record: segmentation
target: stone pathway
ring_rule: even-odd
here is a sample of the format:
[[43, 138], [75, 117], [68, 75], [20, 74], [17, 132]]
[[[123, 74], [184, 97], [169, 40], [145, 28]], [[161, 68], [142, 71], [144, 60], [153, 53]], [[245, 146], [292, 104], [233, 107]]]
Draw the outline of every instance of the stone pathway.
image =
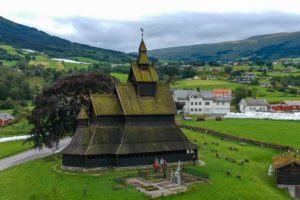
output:
[[[174, 195], [179, 193], [184, 192], [187, 190], [187, 187], [182, 185], [181, 187], [180, 185], [170, 182], [172, 181], [166, 181], [154, 183], [151, 183], [139, 178], [130, 178], [126, 180], [126, 182], [127, 184], [135, 186], [137, 190], [144, 193], [149, 196], [153, 198], [155, 198], [163, 196]], [[152, 188], [155, 190], [148, 190], [145, 188]]]

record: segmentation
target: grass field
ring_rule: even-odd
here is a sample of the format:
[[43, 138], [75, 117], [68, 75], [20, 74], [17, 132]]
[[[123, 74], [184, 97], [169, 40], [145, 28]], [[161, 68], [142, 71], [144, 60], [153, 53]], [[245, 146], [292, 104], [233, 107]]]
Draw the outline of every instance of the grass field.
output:
[[183, 88], [196, 89], [198, 88], [206, 90], [210, 90], [216, 88], [229, 88], [234, 89], [239, 86], [241, 85], [236, 83], [220, 80], [182, 80], [176, 82], [172, 85], [170, 86], [173, 88]]
[[[23, 144], [23, 142], [21, 141], [12, 141], [14, 142], [10, 142], [0, 143], [0, 159], [2, 159], [6, 157], [8, 157], [21, 152], [27, 150], [31, 148], [31, 145], [29, 144]], [[1, 196], [0, 198], [1, 200]]]
[[291, 146], [300, 149], [300, 123], [296, 121], [281, 121], [269, 120], [247, 119], [226, 119], [222, 121], [208, 120], [199, 122], [195, 121], [186, 121], [180, 120], [180, 123], [193, 126], [199, 127], [203, 127], [215, 130], [229, 134], [258, 140], [259, 141], [269, 142], [279, 144]]
[[118, 73], [111, 73], [111, 76], [113, 76], [122, 82], [127, 82], [128, 74]]
[[[272, 199], [281, 200], [290, 199], [285, 192], [276, 188], [274, 177], [267, 176], [267, 170], [273, 156], [278, 155], [279, 152], [269, 149], [252, 146], [241, 146], [237, 143], [226, 141], [222, 141], [216, 138], [187, 130], [185, 130], [186, 135], [192, 140], [197, 140], [198, 144], [208, 143], [207, 146], [200, 146], [199, 157], [206, 162], [207, 166], [197, 166], [195, 167], [210, 174], [210, 182], [205, 184], [197, 184], [190, 187], [188, 192], [180, 195], [160, 198], [158, 199], [183, 200], [188, 200], [192, 199], [203, 200], [229, 200], [233, 199], [238, 200], [274, 200]], [[61, 160], [54, 157], [47, 158], [35, 161], [0, 172], [1, 179], [0, 186], [1, 199], [28, 200], [38, 199], [51, 200], [61, 200], [70, 199], [74, 200], [89, 199], [126, 200], [137, 199], [150, 199], [131, 187], [126, 187], [118, 190], [116, 178], [130, 174], [136, 174], [135, 171], [118, 171], [102, 173], [98, 175], [78, 174], [65, 174], [54, 172], [53, 167], [59, 164]], [[233, 158], [237, 160], [249, 159], [249, 164], [240, 165], [231, 162], [225, 161], [224, 156]], [[220, 153], [221, 158], [216, 158], [214, 153], [210, 149], [217, 149]], [[234, 153], [227, 148], [233, 146], [237, 147], [239, 151]], [[87, 188], [87, 195], [83, 196], [83, 188]], [[224, 174], [227, 170], [231, 171], [231, 176]], [[218, 142], [219, 146], [212, 145], [212, 142]], [[236, 178], [237, 174], [241, 176], [241, 180]]]
[[6, 137], [20, 135], [27, 135], [31, 129], [33, 127], [26, 121], [22, 121], [5, 127], [0, 128], [0, 137]]

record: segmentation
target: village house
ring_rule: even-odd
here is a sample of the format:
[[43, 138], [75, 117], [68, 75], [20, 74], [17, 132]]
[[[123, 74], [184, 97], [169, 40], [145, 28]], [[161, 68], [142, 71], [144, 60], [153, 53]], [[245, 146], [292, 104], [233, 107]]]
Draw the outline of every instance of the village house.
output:
[[253, 80], [257, 78], [258, 77], [254, 74], [250, 73], [245, 73], [247, 74], [243, 74], [238, 78], [236, 80], [237, 83], [250, 84]]
[[283, 101], [278, 104], [274, 104], [270, 105], [270, 109], [273, 111], [278, 112], [300, 112], [300, 101], [296, 101], [296, 100], [294, 101]]
[[287, 188], [292, 196], [295, 197], [300, 197], [299, 192], [299, 187], [296, 187], [300, 185], [300, 156], [299, 154], [291, 153], [287, 153], [282, 155], [278, 156], [273, 159], [273, 167], [276, 177], [276, 182], [278, 187], [283, 188]]
[[230, 112], [231, 93], [231, 89], [220, 89], [212, 91], [206, 90], [187, 90], [180, 89], [176, 90], [173, 90], [173, 98], [175, 102], [184, 104], [182, 110], [178, 110], [178, 113], [187, 114], [195, 114], [218, 115], [224, 115]]
[[3, 126], [5, 126], [13, 122], [14, 119], [15, 121], [15, 118], [11, 115], [7, 113], [0, 113], [0, 127]]
[[254, 112], [267, 112], [268, 110], [269, 105], [268, 102], [264, 99], [242, 99], [239, 103], [239, 109], [241, 113]]

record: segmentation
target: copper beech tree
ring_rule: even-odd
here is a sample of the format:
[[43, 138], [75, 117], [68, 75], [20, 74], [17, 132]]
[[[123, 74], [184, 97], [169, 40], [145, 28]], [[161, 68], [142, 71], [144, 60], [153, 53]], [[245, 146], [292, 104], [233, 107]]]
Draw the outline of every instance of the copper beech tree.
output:
[[66, 77], [57, 81], [51, 86], [43, 90], [43, 92], [34, 99], [34, 109], [28, 119], [33, 126], [33, 127], [30, 133], [31, 137], [25, 142], [33, 142], [35, 148], [42, 148], [43, 146], [50, 147], [57, 145], [62, 138], [75, 132], [76, 124], [76, 119], [80, 109], [84, 106], [88, 106], [89, 102], [89, 93], [112, 93], [114, 90], [114, 85], [115, 79], [109, 76], [98, 73], [89, 73], [87, 74], [77, 74]]

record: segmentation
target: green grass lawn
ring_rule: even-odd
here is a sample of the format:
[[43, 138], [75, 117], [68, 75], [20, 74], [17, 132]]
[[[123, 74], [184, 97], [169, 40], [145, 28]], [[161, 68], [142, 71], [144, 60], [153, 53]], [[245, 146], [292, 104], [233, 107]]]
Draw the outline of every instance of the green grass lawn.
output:
[[32, 127], [33, 126], [27, 123], [29, 122], [25, 121], [22, 121], [5, 127], [0, 128], [0, 137], [6, 137], [20, 135], [27, 135], [31, 129]]
[[113, 76], [122, 82], [127, 82], [128, 74], [118, 73], [111, 73], [111, 76]]
[[[187, 130], [183, 130], [191, 140], [196, 141], [200, 146], [199, 152], [199, 157], [206, 162], [207, 166], [195, 166], [199, 169], [210, 174], [210, 182], [203, 184], [196, 184], [189, 188], [188, 192], [175, 196], [163, 197], [158, 199], [183, 200], [188, 200], [192, 199], [203, 200], [254, 200], [281, 200], [290, 199], [285, 191], [276, 188], [275, 183], [275, 178], [267, 176], [267, 170], [273, 156], [277, 155], [280, 153], [270, 149], [253, 146], [241, 146], [235, 142], [223, 141], [208, 135], [204, 135]], [[47, 157], [47, 158], [31, 162], [0, 172], [1, 179], [0, 186], [1, 199], [28, 200], [38, 199], [53, 200], [61, 200], [70, 199], [74, 200], [89, 199], [126, 200], [137, 199], [150, 199], [137, 191], [131, 187], [126, 187], [122, 189], [117, 189], [116, 178], [130, 174], [136, 174], [136, 171], [116, 171], [105, 172], [98, 175], [93, 175], [80, 173], [74, 174], [69, 174], [57, 173], [53, 169], [56, 165], [60, 164], [61, 160], [55, 157]], [[239, 165], [231, 162], [225, 161], [224, 157], [231, 157], [238, 161], [244, 159], [249, 159], [249, 164]], [[213, 148], [218, 150], [221, 158], [216, 158], [214, 153], [210, 152]], [[238, 147], [239, 151], [235, 152], [228, 150], [232, 146]], [[83, 196], [83, 188], [87, 188], [87, 195]], [[227, 170], [231, 171], [231, 176], [224, 174]], [[212, 142], [218, 142], [219, 146], [213, 145]], [[241, 176], [241, 180], [236, 178], [237, 174]], [[205, 142], [209, 143], [207, 146], [201, 145]]]
[[175, 82], [173, 85], [170, 86], [173, 88], [177, 88], [196, 89], [198, 88], [206, 90], [210, 90], [216, 88], [229, 88], [234, 89], [240, 85], [240, 84], [235, 83], [221, 80], [183, 80]]
[[270, 120], [248, 119], [226, 119], [222, 121], [209, 120], [200, 122], [194, 121], [187, 121], [179, 120], [183, 124], [199, 127], [203, 127], [215, 130], [229, 134], [258, 140], [259, 141], [269, 142], [279, 144], [291, 146], [296, 148], [300, 148], [300, 123], [296, 121], [282, 121]]
[[[0, 143], [0, 159], [2, 159], [6, 157], [8, 157], [21, 152], [27, 150], [31, 148], [31, 145], [26, 143], [27, 144], [23, 144], [23, 141], [14, 141], [10, 142]], [[0, 198], [1, 200], [1, 196]]]

